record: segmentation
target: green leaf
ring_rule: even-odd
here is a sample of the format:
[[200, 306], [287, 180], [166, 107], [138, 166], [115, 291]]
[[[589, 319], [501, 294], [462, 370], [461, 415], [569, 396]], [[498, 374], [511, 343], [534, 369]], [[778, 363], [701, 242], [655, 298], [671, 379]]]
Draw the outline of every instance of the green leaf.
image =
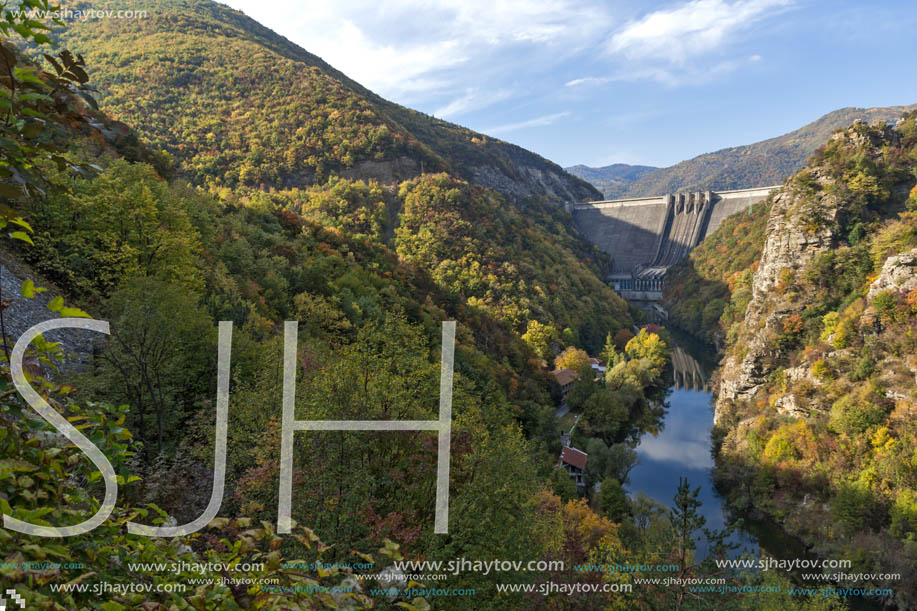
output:
[[59, 296], [55, 296], [47, 305], [47, 307], [50, 311], [59, 312], [63, 309], [64, 305], [63, 297]]
[[0, 473], [7, 472], [31, 472], [39, 469], [37, 466], [31, 463], [25, 461], [14, 459], [4, 459], [0, 461]]
[[92, 316], [84, 311], [78, 308], [72, 307], [63, 307], [59, 312], [62, 317], [73, 317], [88, 318], [92, 318]]
[[17, 97], [20, 102], [36, 102], [40, 101], [42, 102], [53, 103], [53, 98], [45, 94], [34, 92], [29, 92], [21, 94]]
[[20, 67], [14, 69], [14, 74], [15, 78], [24, 83], [30, 83], [40, 85], [46, 88], [46, 84], [37, 76], [34, 68], [30, 67]]
[[21, 296], [29, 299], [33, 299], [35, 297], [36, 293], [45, 292], [47, 289], [40, 287], [36, 287], [32, 279], [28, 279], [23, 282], [21, 290]]
[[9, 222], [16, 224], [26, 229], [29, 233], [34, 233], [34, 231], [30, 225], [30, 224], [20, 217], [18, 217], [9, 219]]
[[28, 243], [34, 246], [33, 241], [27, 233], [23, 231], [16, 231], [9, 234], [11, 238], [20, 240]]

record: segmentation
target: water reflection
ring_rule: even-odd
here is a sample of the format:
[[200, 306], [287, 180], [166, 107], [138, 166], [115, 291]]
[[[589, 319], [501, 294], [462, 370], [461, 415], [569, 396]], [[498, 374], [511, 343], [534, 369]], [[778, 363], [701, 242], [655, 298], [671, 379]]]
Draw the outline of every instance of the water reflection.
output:
[[700, 363], [683, 348], [677, 345], [671, 348], [671, 358], [673, 373], [673, 387], [677, 390], [683, 389], [706, 392], [710, 392], [709, 383], [709, 377], [704, 370]]
[[[712, 478], [713, 459], [710, 433], [713, 426], [713, 399], [709, 384], [709, 372], [714, 371], [713, 351], [674, 331], [673, 335], [679, 344], [673, 351], [673, 373], [670, 387], [653, 399], [656, 406], [667, 409], [660, 423], [650, 428], [644, 428], [637, 447], [638, 464], [632, 468], [626, 488], [631, 495], [642, 492], [666, 507], [671, 507], [680, 477], [687, 477], [692, 487], [702, 487], [698, 499], [703, 503], [699, 510], [705, 518], [707, 529], [723, 529], [729, 518], [723, 499], [715, 493]], [[777, 524], [770, 521], [756, 521], [746, 518], [728, 541], [740, 546], [729, 555], [736, 557], [747, 551], [756, 557], [761, 555], [783, 560], [813, 560], [817, 557], [799, 541], [785, 533]], [[882, 608], [879, 604], [861, 597], [847, 597], [844, 602], [850, 609], [871, 611]], [[802, 578], [802, 570], [783, 574], [798, 586], [812, 587], [819, 584]], [[707, 552], [706, 541], [700, 538], [697, 542], [697, 555], [702, 558]]]
[[[685, 476], [693, 487], [701, 486], [699, 500], [703, 503], [699, 510], [706, 519], [706, 528], [721, 529], [726, 526], [727, 516], [724, 501], [715, 493], [711, 472], [714, 465], [711, 448], [711, 433], [713, 425], [712, 395], [709, 389], [709, 373], [713, 366], [705, 365], [703, 355], [695, 359], [696, 349], [690, 352], [681, 345], [674, 347], [672, 354], [673, 371], [670, 389], [665, 393], [664, 404], [667, 409], [661, 429], [641, 436], [637, 451], [639, 462], [631, 471], [627, 489], [632, 496], [641, 491], [666, 507], [671, 506], [680, 478]], [[756, 540], [749, 532], [739, 532], [731, 540], [754, 549]], [[704, 541], [698, 543], [698, 552], [702, 555], [706, 553]]]

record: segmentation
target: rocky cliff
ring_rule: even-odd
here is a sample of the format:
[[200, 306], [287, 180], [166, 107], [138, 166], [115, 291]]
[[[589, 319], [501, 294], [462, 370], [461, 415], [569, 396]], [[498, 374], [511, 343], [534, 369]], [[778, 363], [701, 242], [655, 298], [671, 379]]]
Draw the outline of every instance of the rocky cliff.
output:
[[[817, 256], [835, 249], [846, 240], [852, 224], [863, 210], [863, 202], [848, 191], [848, 174], [839, 174], [831, 168], [816, 165], [797, 173], [774, 197], [767, 225], [765, 244], [752, 284], [752, 298], [747, 307], [739, 339], [724, 361], [721, 369], [715, 416], [716, 423], [735, 401], [752, 399], [776, 370], [788, 351], [780, 340], [789, 327], [810, 305], [793, 287], [798, 277]], [[893, 129], [886, 127], [872, 129], [858, 121], [851, 129], [834, 134], [828, 142], [836, 147], [853, 151], [874, 163], [882, 159], [886, 147], [895, 145], [899, 138]], [[898, 196], [902, 195], [903, 184], [897, 186]]]
[[[901, 579], [872, 578], [870, 587], [896, 588], [884, 601], [903, 609], [917, 609], [917, 445], [917, 271], [917, 116], [911, 114], [895, 126], [856, 124], [834, 135], [773, 198], [760, 258], [749, 283], [732, 292], [730, 303], [744, 313], [727, 332], [727, 353], [718, 376], [714, 437], [717, 449], [715, 480], [735, 511], [768, 516], [826, 558], [847, 558], [853, 563], [848, 573], [899, 574]], [[863, 588], [864, 583], [841, 579], [840, 585]]]

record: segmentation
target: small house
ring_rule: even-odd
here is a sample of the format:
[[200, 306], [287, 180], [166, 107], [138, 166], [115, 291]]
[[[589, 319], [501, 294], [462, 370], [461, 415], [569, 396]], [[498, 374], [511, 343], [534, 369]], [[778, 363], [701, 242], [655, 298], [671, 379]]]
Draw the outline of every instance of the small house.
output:
[[557, 382], [561, 386], [563, 400], [565, 401], [569, 391], [578, 377], [578, 373], [571, 369], [557, 369], [551, 372]]
[[575, 448], [565, 445], [562, 450], [558, 463], [558, 466], [564, 467], [580, 492], [584, 492], [586, 485], [586, 468], [588, 457], [587, 453], [581, 451]]

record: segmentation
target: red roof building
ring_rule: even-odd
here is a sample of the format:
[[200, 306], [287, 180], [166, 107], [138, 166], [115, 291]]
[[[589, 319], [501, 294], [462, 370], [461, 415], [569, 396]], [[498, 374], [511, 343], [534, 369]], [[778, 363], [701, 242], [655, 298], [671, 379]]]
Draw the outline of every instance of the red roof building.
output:
[[574, 481], [577, 487], [581, 491], [585, 489], [586, 485], [585, 477], [588, 458], [588, 454], [570, 446], [564, 446], [559, 458], [558, 465], [564, 467], [567, 471], [569, 475]]
[[585, 470], [588, 459], [588, 454], [577, 449], [568, 446], [563, 448], [560, 458], [560, 463], [571, 465], [580, 469]]

